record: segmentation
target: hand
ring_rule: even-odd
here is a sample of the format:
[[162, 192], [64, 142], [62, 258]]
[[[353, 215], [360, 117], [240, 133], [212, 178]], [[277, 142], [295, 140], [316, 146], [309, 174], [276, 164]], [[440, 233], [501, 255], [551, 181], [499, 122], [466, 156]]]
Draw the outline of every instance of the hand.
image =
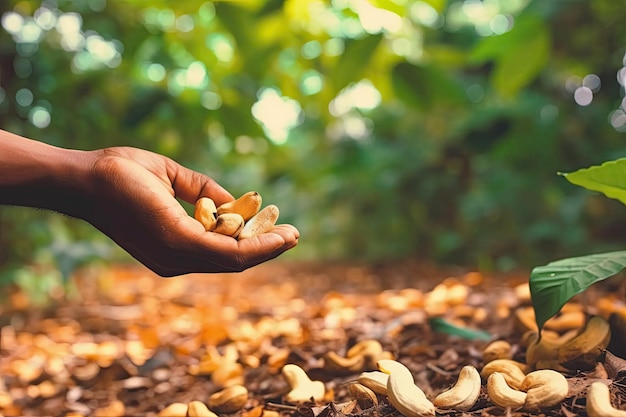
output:
[[234, 199], [232, 195], [210, 178], [197, 172], [190, 170], [159, 154], [128, 147], [118, 147], [90, 152], [94, 160], [88, 182], [87, 200], [79, 213], [71, 213], [88, 221], [145, 265], [161, 276], [171, 276], [195, 272], [238, 272], [273, 258], [298, 245], [299, 231], [289, 224], [276, 225], [272, 231], [252, 238], [239, 241], [227, 236], [205, 231], [204, 227], [183, 209], [176, 197], [193, 204], [199, 197], [211, 197], [219, 205]]

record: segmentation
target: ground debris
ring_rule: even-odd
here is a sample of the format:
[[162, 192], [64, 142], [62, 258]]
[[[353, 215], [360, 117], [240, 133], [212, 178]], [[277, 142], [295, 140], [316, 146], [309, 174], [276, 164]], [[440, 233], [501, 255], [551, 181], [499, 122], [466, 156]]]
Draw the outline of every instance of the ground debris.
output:
[[[365, 361], [361, 369], [339, 372], [324, 365], [328, 351], [347, 359], [351, 348], [365, 340], [379, 341], [385, 354], [398, 359], [410, 369], [418, 386], [431, 398], [451, 387], [463, 365], [482, 366], [482, 351], [487, 342], [479, 338], [469, 340], [465, 337], [490, 333], [491, 340], [503, 339], [512, 344], [514, 359], [524, 361], [524, 339], [515, 312], [530, 306], [526, 272], [493, 277], [475, 272], [443, 270], [419, 265], [379, 266], [282, 264], [276, 261], [239, 274], [193, 275], [164, 280], [141, 268], [109, 267], [74, 279], [80, 291], [77, 298], [58, 301], [45, 308], [33, 308], [18, 291], [0, 309], [0, 415], [156, 415], [172, 403], [207, 402], [209, 395], [235, 383], [245, 385], [251, 396], [242, 410], [224, 417], [384, 417], [401, 416], [381, 395], [376, 406], [362, 410], [350, 395], [348, 387], [362, 371], [372, 371], [374, 365]], [[501, 410], [490, 402], [484, 386], [477, 404], [468, 412], [438, 411], [440, 416], [585, 416], [585, 391], [593, 380], [620, 380], [611, 386], [615, 406], [625, 408], [624, 360], [608, 352], [605, 365], [587, 373], [567, 375], [571, 393], [561, 406], [539, 415]], [[323, 381], [327, 390], [324, 401], [290, 405], [283, 400], [289, 388], [281, 374], [282, 367], [290, 362], [304, 368], [311, 379]], [[443, 318], [453, 328], [463, 329], [463, 334], [438, 333], [428, 321], [434, 317]], [[611, 309], [599, 293], [603, 309]], [[593, 313], [597, 305], [583, 306]]]

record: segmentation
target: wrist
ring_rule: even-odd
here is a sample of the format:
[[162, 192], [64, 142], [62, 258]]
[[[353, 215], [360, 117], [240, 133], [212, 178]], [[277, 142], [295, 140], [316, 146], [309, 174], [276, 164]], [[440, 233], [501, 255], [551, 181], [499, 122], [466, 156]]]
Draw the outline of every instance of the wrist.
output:
[[18, 205], [48, 209], [58, 211], [75, 217], [82, 211], [81, 207], [86, 204], [85, 193], [88, 189], [88, 180], [91, 163], [94, 157], [92, 152], [66, 149], [27, 139], [0, 130], [0, 204]]

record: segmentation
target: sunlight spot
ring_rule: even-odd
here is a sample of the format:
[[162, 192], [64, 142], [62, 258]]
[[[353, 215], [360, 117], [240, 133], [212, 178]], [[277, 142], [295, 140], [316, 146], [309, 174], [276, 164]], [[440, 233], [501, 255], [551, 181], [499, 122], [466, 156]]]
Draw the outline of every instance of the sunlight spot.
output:
[[159, 11], [157, 18], [158, 23], [163, 30], [168, 30], [174, 28], [176, 21], [176, 17], [174, 12], [170, 9], [164, 9]]
[[393, 33], [399, 32], [402, 27], [402, 18], [398, 15], [390, 11], [373, 6], [368, 0], [354, 0], [352, 3], [351, 8], [358, 14], [360, 23], [363, 29], [370, 34], [380, 33], [384, 30]]
[[541, 120], [548, 122], [553, 120], [557, 118], [559, 114], [559, 110], [558, 107], [552, 104], [548, 104], [548, 105], [543, 106], [540, 111], [540, 116]]
[[380, 93], [369, 80], [366, 79], [350, 85], [342, 90], [329, 104], [329, 111], [333, 116], [338, 117], [348, 113], [353, 109], [371, 110], [380, 105], [382, 98]]
[[619, 109], [612, 112], [609, 116], [609, 122], [613, 128], [619, 131], [624, 131], [626, 127], [626, 114], [623, 109]]
[[320, 56], [322, 49], [320, 42], [316, 40], [311, 41], [307, 42], [301, 47], [301, 55], [306, 59], [314, 59]]
[[581, 86], [575, 90], [574, 95], [574, 99], [577, 104], [581, 106], [587, 106], [592, 103], [593, 97], [593, 93], [591, 89], [585, 86]]
[[414, 22], [422, 25], [428, 27], [434, 28], [440, 26], [440, 18], [438, 12], [429, 4], [425, 2], [421, 1], [417, 1], [410, 6], [409, 13], [410, 17]]
[[588, 87], [591, 91], [595, 93], [599, 91], [601, 86], [601, 80], [599, 76], [595, 74], [588, 74], [583, 78], [582, 83], [583, 87]]
[[148, 63], [145, 69], [147, 78], [153, 82], [160, 82], [165, 78], [166, 74], [166, 70], [164, 66], [158, 63]]
[[626, 67], [624, 67], [620, 69], [617, 74], [617, 79], [620, 85], [625, 86], [626, 86]]
[[34, 97], [34, 96], [31, 90], [27, 88], [21, 88], [16, 92], [15, 97], [17, 104], [23, 107], [27, 107], [31, 105], [33, 103]]
[[39, 42], [43, 32], [40, 26], [36, 24], [33, 20], [28, 20], [30, 21], [25, 22], [20, 31], [17, 35], [17, 41], [27, 43], [35, 43]]
[[339, 38], [331, 38], [324, 43], [324, 51], [325, 55], [330, 56], [337, 56], [342, 55], [345, 49], [345, 45], [343, 39]]
[[200, 17], [203, 21], [207, 23], [214, 19], [216, 15], [216, 11], [213, 2], [209, 1], [203, 3], [198, 10], [198, 13]]
[[249, 154], [255, 152], [256, 148], [256, 143], [254, 139], [246, 135], [242, 135], [235, 138], [235, 143], [234, 147], [237, 152], [241, 154]]
[[201, 94], [201, 105], [209, 110], [216, 110], [220, 108], [222, 104], [222, 100], [220, 95], [214, 92], [206, 91]]
[[296, 100], [282, 96], [274, 88], [267, 88], [260, 91], [257, 102], [253, 104], [251, 111], [254, 118], [262, 124], [263, 128], [269, 139], [278, 144], [281, 144], [286, 142], [290, 130], [303, 122], [304, 116], [300, 105]]
[[184, 33], [192, 31], [194, 28], [194, 23], [193, 18], [189, 15], [180, 15], [176, 20], [175, 25], [177, 30]]
[[85, 47], [87, 51], [97, 60], [103, 62], [107, 62], [113, 59], [117, 52], [115, 48], [111, 43], [104, 40], [101, 36], [97, 35], [91, 35], [86, 38]]
[[468, 86], [466, 90], [466, 94], [468, 98], [472, 103], [476, 103], [480, 102], [484, 98], [485, 94], [483, 87], [478, 84], [473, 84], [469, 86]]
[[24, 18], [19, 14], [12, 11], [3, 13], [1, 23], [3, 28], [10, 34], [15, 35], [21, 31], [24, 24]]
[[42, 7], [38, 8], [34, 13], [34, 19], [37, 24], [44, 30], [51, 30], [56, 25], [57, 17], [55, 13], [43, 5]]
[[300, 86], [301, 91], [306, 95], [312, 95], [318, 93], [322, 90], [323, 86], [323, 79], [321, 75], [317, 71], [313, 70], [309, 70], [303, 74], [301, 81]]
[[206, 43], [207, 47], [211, 50], [219, 61], [227, 63], [233, 59], [234, 49], [231, 43], [228, 38], [221, 34], [212, 34], [207, 37]]
[[489, 23], [489, 26], [492, 32], [496, 35], [501, 35], [509, 31], [513, 28], [514, 22], [513, 16], [508, 15], [498, 14], [492, 18]]
[[65, 13], [59, 16], [56, 22], [56, 29], [59, 33], [64, 34], [71, 34], [80, 32], [82, 24], [82, 17], [77, 13], [72, 12], [68, 13]]
[[28, 116], [31, 123], [36, 127], [41, 128], [45, 128], [50, 124], [51, 120], [51, 116], [49, 112], [46, 108], [39, 106], [34, 106], [30, 111]]

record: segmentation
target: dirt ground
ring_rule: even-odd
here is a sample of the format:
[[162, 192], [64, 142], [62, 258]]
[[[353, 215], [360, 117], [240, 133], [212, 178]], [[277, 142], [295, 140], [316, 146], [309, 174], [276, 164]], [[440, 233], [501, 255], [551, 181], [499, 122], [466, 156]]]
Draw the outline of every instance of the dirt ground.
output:
[[[248, 394], [235, 409], [212, 407], [221, 416], [251, 417], [292, 416], [296, 417], [375, 416], [400, 415], [385, 395], [376, 395], [372, 404], [357, 402], [351, 387], [362, 373], [376, 370], [376, 358], [392, 358], [410, 369], [416, 384], [431, 401], [454, 384], [463, 365], [473, 365], [479, 372], [485, 367], [484, 349], [493, 340], [509, 341], [511, 358], [525, 364], [528, 326], [532, 327], [532, 310], [527, 282], [529, 270], [506, 274], [489, 274], [455, 268], [441, 268], [409, 262], [381, 265], [290, 263], [273, 261], [238, 274], [192, 275], [163, 280], [141, 267], [93, 267], [80, 271], [68, 292], [52, 291], [49, 307], [32, 307], [26, 295], [13, 288], [0, 310], [0, 415], [104, 416], [185, 415], [192, 400], [214, 405], [211, 395], [233, 385], [243, 385]], [[437, 409], [437, 416], [586, 416], [586, 390], [593, 380], [610, 384], [613, 405], [626, 408], [620, 361], [615, 368], [599, 365], [587, 370], [557, 369], [568, 379], [569, 393], [558, 404], [539, 411], [504, 409], [492, 403], [483, 378], [478, 401], [467, 411]], [[614, 280], [595, 286], [568, 304], [563, 314], [572, 312], [570, 323], [549, 331], [561, 334], [580, 331], [589, 315], [607, 316], [624, 308], [624, 295]], [[290, 381], [282, 372], [286, 364], [297, 364], [311, 379], [324, 382], [324, 396], [313, 401], [289, 401]], [[360, 361], [349, 360], [352, 346], [373, 342], [382, 349]], [[173, 403], [181, 403], [184, 411], [168, 411]]]

